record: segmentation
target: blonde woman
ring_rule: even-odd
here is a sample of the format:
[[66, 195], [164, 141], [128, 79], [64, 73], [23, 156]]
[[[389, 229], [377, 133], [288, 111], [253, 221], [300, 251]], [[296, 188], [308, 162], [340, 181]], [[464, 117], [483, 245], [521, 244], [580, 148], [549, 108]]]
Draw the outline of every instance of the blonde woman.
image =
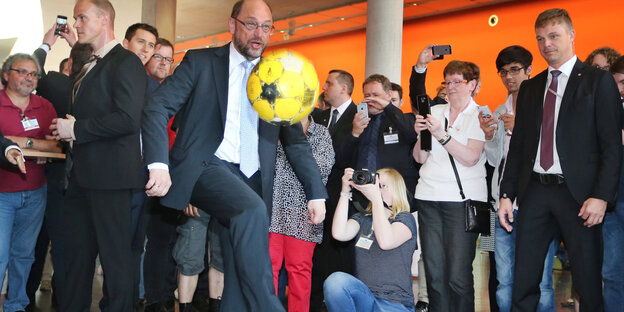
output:
[[[342, 272], [334, 272], [324, 283], [325, 302], [329, 311], [414, 311], [414, 306], [410, 268], [413, 252], [416, 247], [417, 230], [415, 221], [410, 211], [405, 184], [401, 175], [394, 169], [386, 168], [378, 170], [374, 184], [356, 185], [352, 180], [354, 169], [347, 168], [342, 179], [342, 189], [332, 224], [332, 236], [338, 241], [348, 241], [355, 238], [355, 276]], [[352, 188], [358, 190], [370, 201], [366, 212], [359, 212], [348, 218], [348, 205]]]

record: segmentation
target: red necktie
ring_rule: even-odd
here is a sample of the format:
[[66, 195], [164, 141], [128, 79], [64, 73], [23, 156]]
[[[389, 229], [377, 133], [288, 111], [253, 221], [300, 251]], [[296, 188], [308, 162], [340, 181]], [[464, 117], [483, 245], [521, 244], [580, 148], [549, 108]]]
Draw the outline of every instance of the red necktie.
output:
[[553, 163], [553, 149], [554, 127], [555, 110], [557, 95], [558, 82], [557, 78], [562, 72], [558, 70], [551, 71], [552, 77], [551, 83], [547, 90], [544, 102], [541, 129], [541, 139], [540, 162], [540, 166], [546, 171], [552, 167]]

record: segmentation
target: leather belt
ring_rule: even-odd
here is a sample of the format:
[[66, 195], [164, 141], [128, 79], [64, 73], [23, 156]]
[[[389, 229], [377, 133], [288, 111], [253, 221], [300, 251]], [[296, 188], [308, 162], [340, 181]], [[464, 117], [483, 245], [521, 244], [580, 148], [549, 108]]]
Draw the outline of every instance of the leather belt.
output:
[[536, 180], [541, 184], [546, 185], [553, 185], [562, 184], [566, 181], [565, 180], [564, 176], [561, 174], [544, 174], [533, 172], [532, 173], [532, 178]]

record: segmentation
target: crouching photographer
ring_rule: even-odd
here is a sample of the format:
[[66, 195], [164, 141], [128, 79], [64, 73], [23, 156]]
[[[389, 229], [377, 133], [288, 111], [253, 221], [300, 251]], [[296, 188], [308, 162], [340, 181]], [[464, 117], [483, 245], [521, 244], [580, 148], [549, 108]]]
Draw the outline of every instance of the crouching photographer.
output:
[[[347, 168], [343, 177], [341, 195], [333, 218], [332, 235], [338, 241], [348, 241], [356, 237], [355, 256], [355, 276], [342, 272], [335, 272], [324, 282], [324, 291], [325, 301], [329, 311], [371, 311], [375, 310], [414, 311], [411, 275], [410, 269], [413, 252], [416, 247], [417, 230], [415, 221], [410, 211], [404, 180], [396, 170], [388, 168], [378, 170], [376, 174], [369, 171], [357, 171]], [[358, 212], [348, 219], [348, 207], [353, 188], [362, 193], [369, 201], [366, 211]]]

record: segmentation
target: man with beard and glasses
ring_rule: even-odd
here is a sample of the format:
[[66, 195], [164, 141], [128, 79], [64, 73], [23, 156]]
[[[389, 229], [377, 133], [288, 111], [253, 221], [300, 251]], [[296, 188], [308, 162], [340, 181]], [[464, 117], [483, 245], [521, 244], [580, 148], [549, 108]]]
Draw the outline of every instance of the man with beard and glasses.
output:
[[[257, 113], [252, 109], [245, 93], [247, 78], [252, 67], [259, 62], [274, 27], [271, 9], [263, 0], [237, 1], [227, 22], [233, 42], [222, 47], [188, 51], [173, 75], [167, 78], [150, 98], [144, 111], [143, 124], [144, 153], [151, 176], [146, 186], [148, 195], [161, 197], [161, 204], [179, 210], [185, 209], [186, 215], [197, 216], [207, 213], [218, 219], [224, 260], [225, 282], [221, 311], [283, 311], [283, 307], [275, 294], [268, 248], [269, 215], [266, 210], [271, 207], [277, 143], [279, 139], [294, 170], [304, 186], [307, 197], [310, 222], [317, 224], [324, 220], [326, 190], [300, 124], [286, 127], [279, 127], [258, 119]], [[179, 131], [170, 153], [168, 153], [166, 124], [175, 113], [178, 120]], [[201, 267], [187, 266], [179, 267], [183, 275], [193, 275], [203, 270], [203, 259], [197, 259]]]
[[[26, 284], [34, 257], [34, 248], [43, 220], [46, 203], [46, 179], [44, 170], [45, 158], [37, 158], [36, 161], [27, 161], [25, 170], [20, 170], [16, 167], [0, 167], [0, 230], [0, 281], [4, 279], [5, 271], [8, 265], [8, 282], [10, 286], [7, 301], [4, 302], [4, 311], [22, 311], [30, 303], [26, 291]], [[15, 54], [6, 59], [2, 67], [2, 83], [6, 89], [0, 91], [0, 130], [6, 138], [16, 143], [22, 149], [31, 149], [44, 152], [61, 152], [60, 144], [55, 140], [45, 138], [52, 134], [49, 127], [56, 115], [54, 108], [50, 102], [39, 96], [32, 94], [40, 77], [40, 68], [37, 62], [32, 56], [25, 54]]]

